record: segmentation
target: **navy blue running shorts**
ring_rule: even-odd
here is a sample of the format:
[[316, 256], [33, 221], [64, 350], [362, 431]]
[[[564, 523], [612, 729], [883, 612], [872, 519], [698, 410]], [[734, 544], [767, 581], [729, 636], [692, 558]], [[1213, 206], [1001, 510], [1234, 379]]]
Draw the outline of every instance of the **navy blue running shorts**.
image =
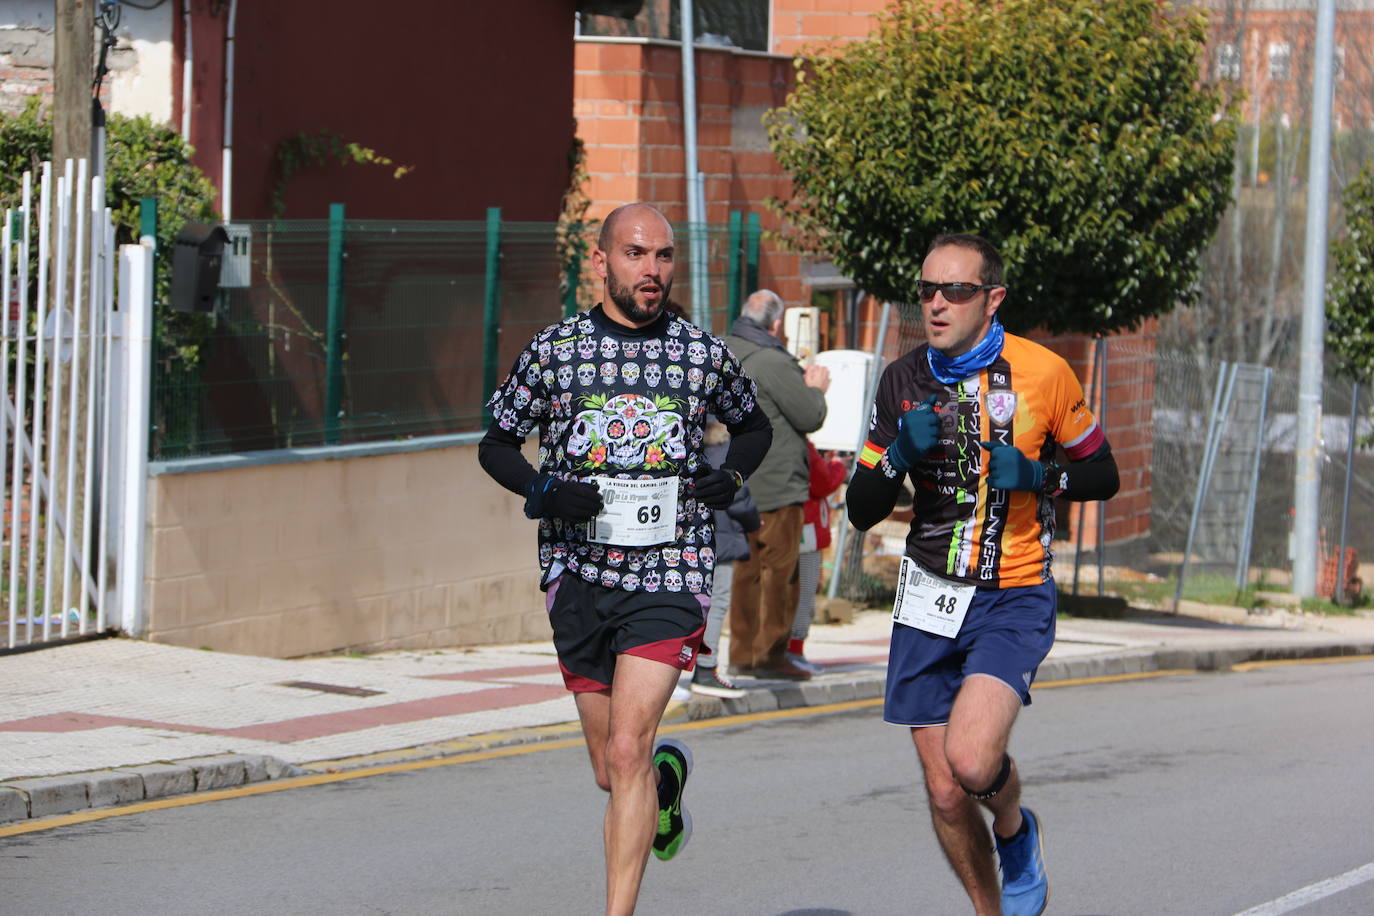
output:
[[1030, 689], [1039, 665], [1049, 652], [1054, 640], [1057, 603], [1056, 584], [1051, 580], [1040, 585], [1000, 589], [977, 589], [959, 633], [951, 639], [893, 622], [883, 716], [887, 722], [907, 726], [933, 726], [947, 723], [957, 692], [968, 676], [988, 676], [1003, 682], [1020, 696], [1023, 705], [1031, 704]]
[[682, 670], [692, 670], [704, 635], [709, 596], [680, 592], [631, 592], [586, 582], [576, 575], [563, 573], [546, 589], [545, 596], [560, 666], [566, 687], [573, 692], [601, 691], [612, 685], [616, 656], [626, 654], [648, 658]]

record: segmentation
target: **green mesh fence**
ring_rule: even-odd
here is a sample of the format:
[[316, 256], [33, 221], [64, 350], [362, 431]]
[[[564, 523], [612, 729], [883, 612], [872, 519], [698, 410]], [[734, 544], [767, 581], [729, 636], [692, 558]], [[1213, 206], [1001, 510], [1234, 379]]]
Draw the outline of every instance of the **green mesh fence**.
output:
[[[588, 261], [595, 244], [595, 226], [581, 233], [583, 257], [571, 265], [560, 251], [556, 223], [499, 222], [493, 261], [490, 225], [485, 221], [445, 222], [344, 220], [338, 308], [338, 370], [330, 373], [330, 223], [326, 221], [266, 221], [235, 224], [235, 235], [249, 239], [223, 267], [220, 306], [203, 340], [160, 338], [155, 366], [152, 456], [165, 459], [475, 431], [485, 427], [483, 406], [493, 374], [499, 383], [531, 335], [572, 307], [586, 308], [598, 301], [600, 287]], [[673, 299], [693, 313], [693, 245], [704, 248], [705, 322], [714, 333], [725, 334], [747, 278], [757, 274], [758, 236], [739, 218], [726, 225], [675, 226], [677, 249]], [[326, 420], [332, 387], [339, 406], [332, 423]], [[494, 306], [494, 334], [488, 334], [488, 302]], [[570, 277], [581, 278], [571, 293], [562, 291]]]

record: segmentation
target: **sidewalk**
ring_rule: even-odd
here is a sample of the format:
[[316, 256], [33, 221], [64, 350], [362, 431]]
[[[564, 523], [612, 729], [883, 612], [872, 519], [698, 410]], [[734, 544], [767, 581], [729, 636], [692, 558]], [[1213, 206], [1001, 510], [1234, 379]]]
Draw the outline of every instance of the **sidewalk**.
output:
[[[221, 654], [123, 639], [107, 639], [0, 657], [0, 823], [296, 775], [385, 764], [578, 735], [574, 702], [564, 689], [551, 642], [461, 649], [394, 652], [370, 656], [283, 660]], [[1374, 653], [1374, 618], [1312, 617], [1281, 612], [1251, 616], [1237, 609], [1187, 605], [1188, 617], [1136, 612], [1120, 620], [1068, 618], [1059, 623], [1057, 642], [1038, 675], [1038, 683], [1162, 670], [1220, 670], [1245, 661]], [[742, 700], [694, 696], [680, 687], [664, 718], [668, 722], [881, 697], [891, 619], [886, 612], [866, 611], [847, 624], [815, 625], [807, 642], [807, 657], [826, 666], [825, 673], [806, 683], [738, 679], [750, 691]]]

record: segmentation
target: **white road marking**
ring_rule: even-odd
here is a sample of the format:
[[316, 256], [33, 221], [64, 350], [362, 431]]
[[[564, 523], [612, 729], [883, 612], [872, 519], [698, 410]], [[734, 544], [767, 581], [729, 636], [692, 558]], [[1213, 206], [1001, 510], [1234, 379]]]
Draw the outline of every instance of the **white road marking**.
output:
[[1374, 863], [1370, 863], [1339, 875], [1312, 884], [1272, 901], [1244, 911], [1235, 916], [1280, 916], [1363, 883], [1374, 880]]

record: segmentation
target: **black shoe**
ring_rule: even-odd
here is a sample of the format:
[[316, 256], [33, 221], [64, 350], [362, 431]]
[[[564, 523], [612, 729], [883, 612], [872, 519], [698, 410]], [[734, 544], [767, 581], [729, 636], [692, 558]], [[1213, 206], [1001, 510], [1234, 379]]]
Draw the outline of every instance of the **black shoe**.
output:
[[685, 745], [673, 738], [661, 738], [658, 743], [653, 759], [653, 766], [659, 770], [661, 780], [658, 787], [659, 805], [657, 830], [652, 846], [654, 856], [666, 862], [676, 856], [690, 839], [692, 828], [691, 816], [682, 805], [682, 795], [693, 764], [691, 753]]
[[785, 660], [782, 662], [768, 667], [758, 668], [753, 671], [754, 676], [761, 679], [804, 680], [809, 680], [812, 676], [811, 672], [801, 668], [789, 661]]
[[691, 683], [692, 692], [704, 695], [726, 698], [739, 698], [745, 695], [746, 691], [719, 674], [717, 667], [703, 667], [698, 665], [694, 671]]

